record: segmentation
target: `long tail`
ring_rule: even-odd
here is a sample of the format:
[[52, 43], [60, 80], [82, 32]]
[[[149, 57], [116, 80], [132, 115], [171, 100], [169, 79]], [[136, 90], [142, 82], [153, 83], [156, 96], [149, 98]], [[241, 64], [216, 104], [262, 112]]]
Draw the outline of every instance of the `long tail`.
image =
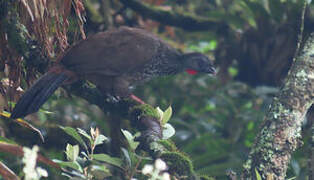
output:
[[45, 102], [64, 81], [68, 79], [68, 76], [64, 73], [60, 73], [48, 72], [41, 77], [39, 78], [31, 88], [27, 90], [19, 100], [13, 110], [11, 117], [12, 118], [16, 119], [38, 111], [39, 109]]

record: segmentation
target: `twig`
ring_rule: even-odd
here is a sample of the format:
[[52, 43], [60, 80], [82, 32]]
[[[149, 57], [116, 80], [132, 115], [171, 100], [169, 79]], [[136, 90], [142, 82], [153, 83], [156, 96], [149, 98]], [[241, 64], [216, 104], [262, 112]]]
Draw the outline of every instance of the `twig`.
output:
[[20, 178], [10, 169], [4, 164], [0, 161], [0, 173], [2, 177], [6, 180], [19, 180]]
[[[0, 152], [4, 152], [12, 154], [18, 156], [22, 156], [24, 155], [23, 148], [21, 146], [9, 144], [4, 143], [0, 143]], [[38, 153], [37, 161], [45, 164], [49, 166], [53, 167], [57, 169], [60, 169], [60, 166], [54, 162], [47, 158], [39, 154]]]

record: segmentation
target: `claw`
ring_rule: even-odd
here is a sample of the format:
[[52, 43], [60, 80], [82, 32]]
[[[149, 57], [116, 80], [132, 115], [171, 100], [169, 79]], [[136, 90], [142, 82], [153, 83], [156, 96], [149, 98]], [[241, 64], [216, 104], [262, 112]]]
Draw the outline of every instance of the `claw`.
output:
[[121, 98], [118, 96], [114, 96], [110, 94], [107, 94], [107, 99], [106, 99], [108, 102], [117, 103], [121, 101]]

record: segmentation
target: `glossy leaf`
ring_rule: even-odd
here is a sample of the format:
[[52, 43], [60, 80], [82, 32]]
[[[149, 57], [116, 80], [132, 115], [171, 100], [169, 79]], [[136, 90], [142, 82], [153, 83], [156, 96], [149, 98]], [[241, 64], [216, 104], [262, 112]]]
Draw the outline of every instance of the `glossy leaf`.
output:
[[256, 177], [257, 180], [262, 180], [262, 178], [258, 171], [256, 170], [258, 169], [255, 169]]
[[163, 134], [163, 139], [169, 139], [171, 137], [175, 134], [175, 130], [171, 124], [167, 123], [163, 126], [162, 136]]
[[92, 139], [90, 135], [84, 130], [79, 128], [77, 128], [78, 133], [79, 133], [85, 137], [90, 141], [90, 144], [92, 144]]
[[129, 131], [121, 129], [122, 132], [126, 138], [128, 142], [131, 149], [134, 150], [136, 149], [139, 144], [139, 142], [134, 141], [135, 138]]
[[163, 114], [162, 119], [162, 125], [165, 125], [170, 119], [172, 115], [172, 108], [170, 105]]
[[69, 135], [79, 142], [86, 150], [88, 149], [86, 144], [82, 138], [74, 128], [68, 127], [63, 127], [61, 126], [59, 127], [63, 130]]
[[66, 148], [66, 152], [65, 152], [67, 156], [67, 159], [70, 161], [76, 161], [77, 158], [79, 154], [79, 146], [77, 145], [72, 146], [71, 144], [67, 144]]
[[79, 163], [75, 162], [77, 161], [71, 162], [69, 162], [57, 160], [53, 160], [54, 162], [58, 164], [62, 167], [64, 168], [67, 167], [71, 168], [80, 172], [81, 173], [83, 173], [83, 170]]
[[122, 164], [123, 166], [123, 164], [122, 160], [118, 158], [112, 157], [106, 154], [92, 154], [91, 157], [92, 159], [108, 163], [109, 164], [116, 166], [120, 168], [123, 168]]

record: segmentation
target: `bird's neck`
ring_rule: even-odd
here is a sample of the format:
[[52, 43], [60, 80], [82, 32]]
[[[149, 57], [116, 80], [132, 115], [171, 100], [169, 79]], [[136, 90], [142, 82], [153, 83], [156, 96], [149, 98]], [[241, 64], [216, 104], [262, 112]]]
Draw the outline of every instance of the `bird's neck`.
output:
[[149, 69], [155, 69], [154, 75], [155, 74], [158, 76], [169, 75], [173, 75], [179, 73], [183, 71], [183, 67], [181, 63], [180, 62], [179, 57], [176, 53], [173, 53], [169, 54], [160, 54], [156, 57], [156, 60], [152, 61], [151, 68]]

